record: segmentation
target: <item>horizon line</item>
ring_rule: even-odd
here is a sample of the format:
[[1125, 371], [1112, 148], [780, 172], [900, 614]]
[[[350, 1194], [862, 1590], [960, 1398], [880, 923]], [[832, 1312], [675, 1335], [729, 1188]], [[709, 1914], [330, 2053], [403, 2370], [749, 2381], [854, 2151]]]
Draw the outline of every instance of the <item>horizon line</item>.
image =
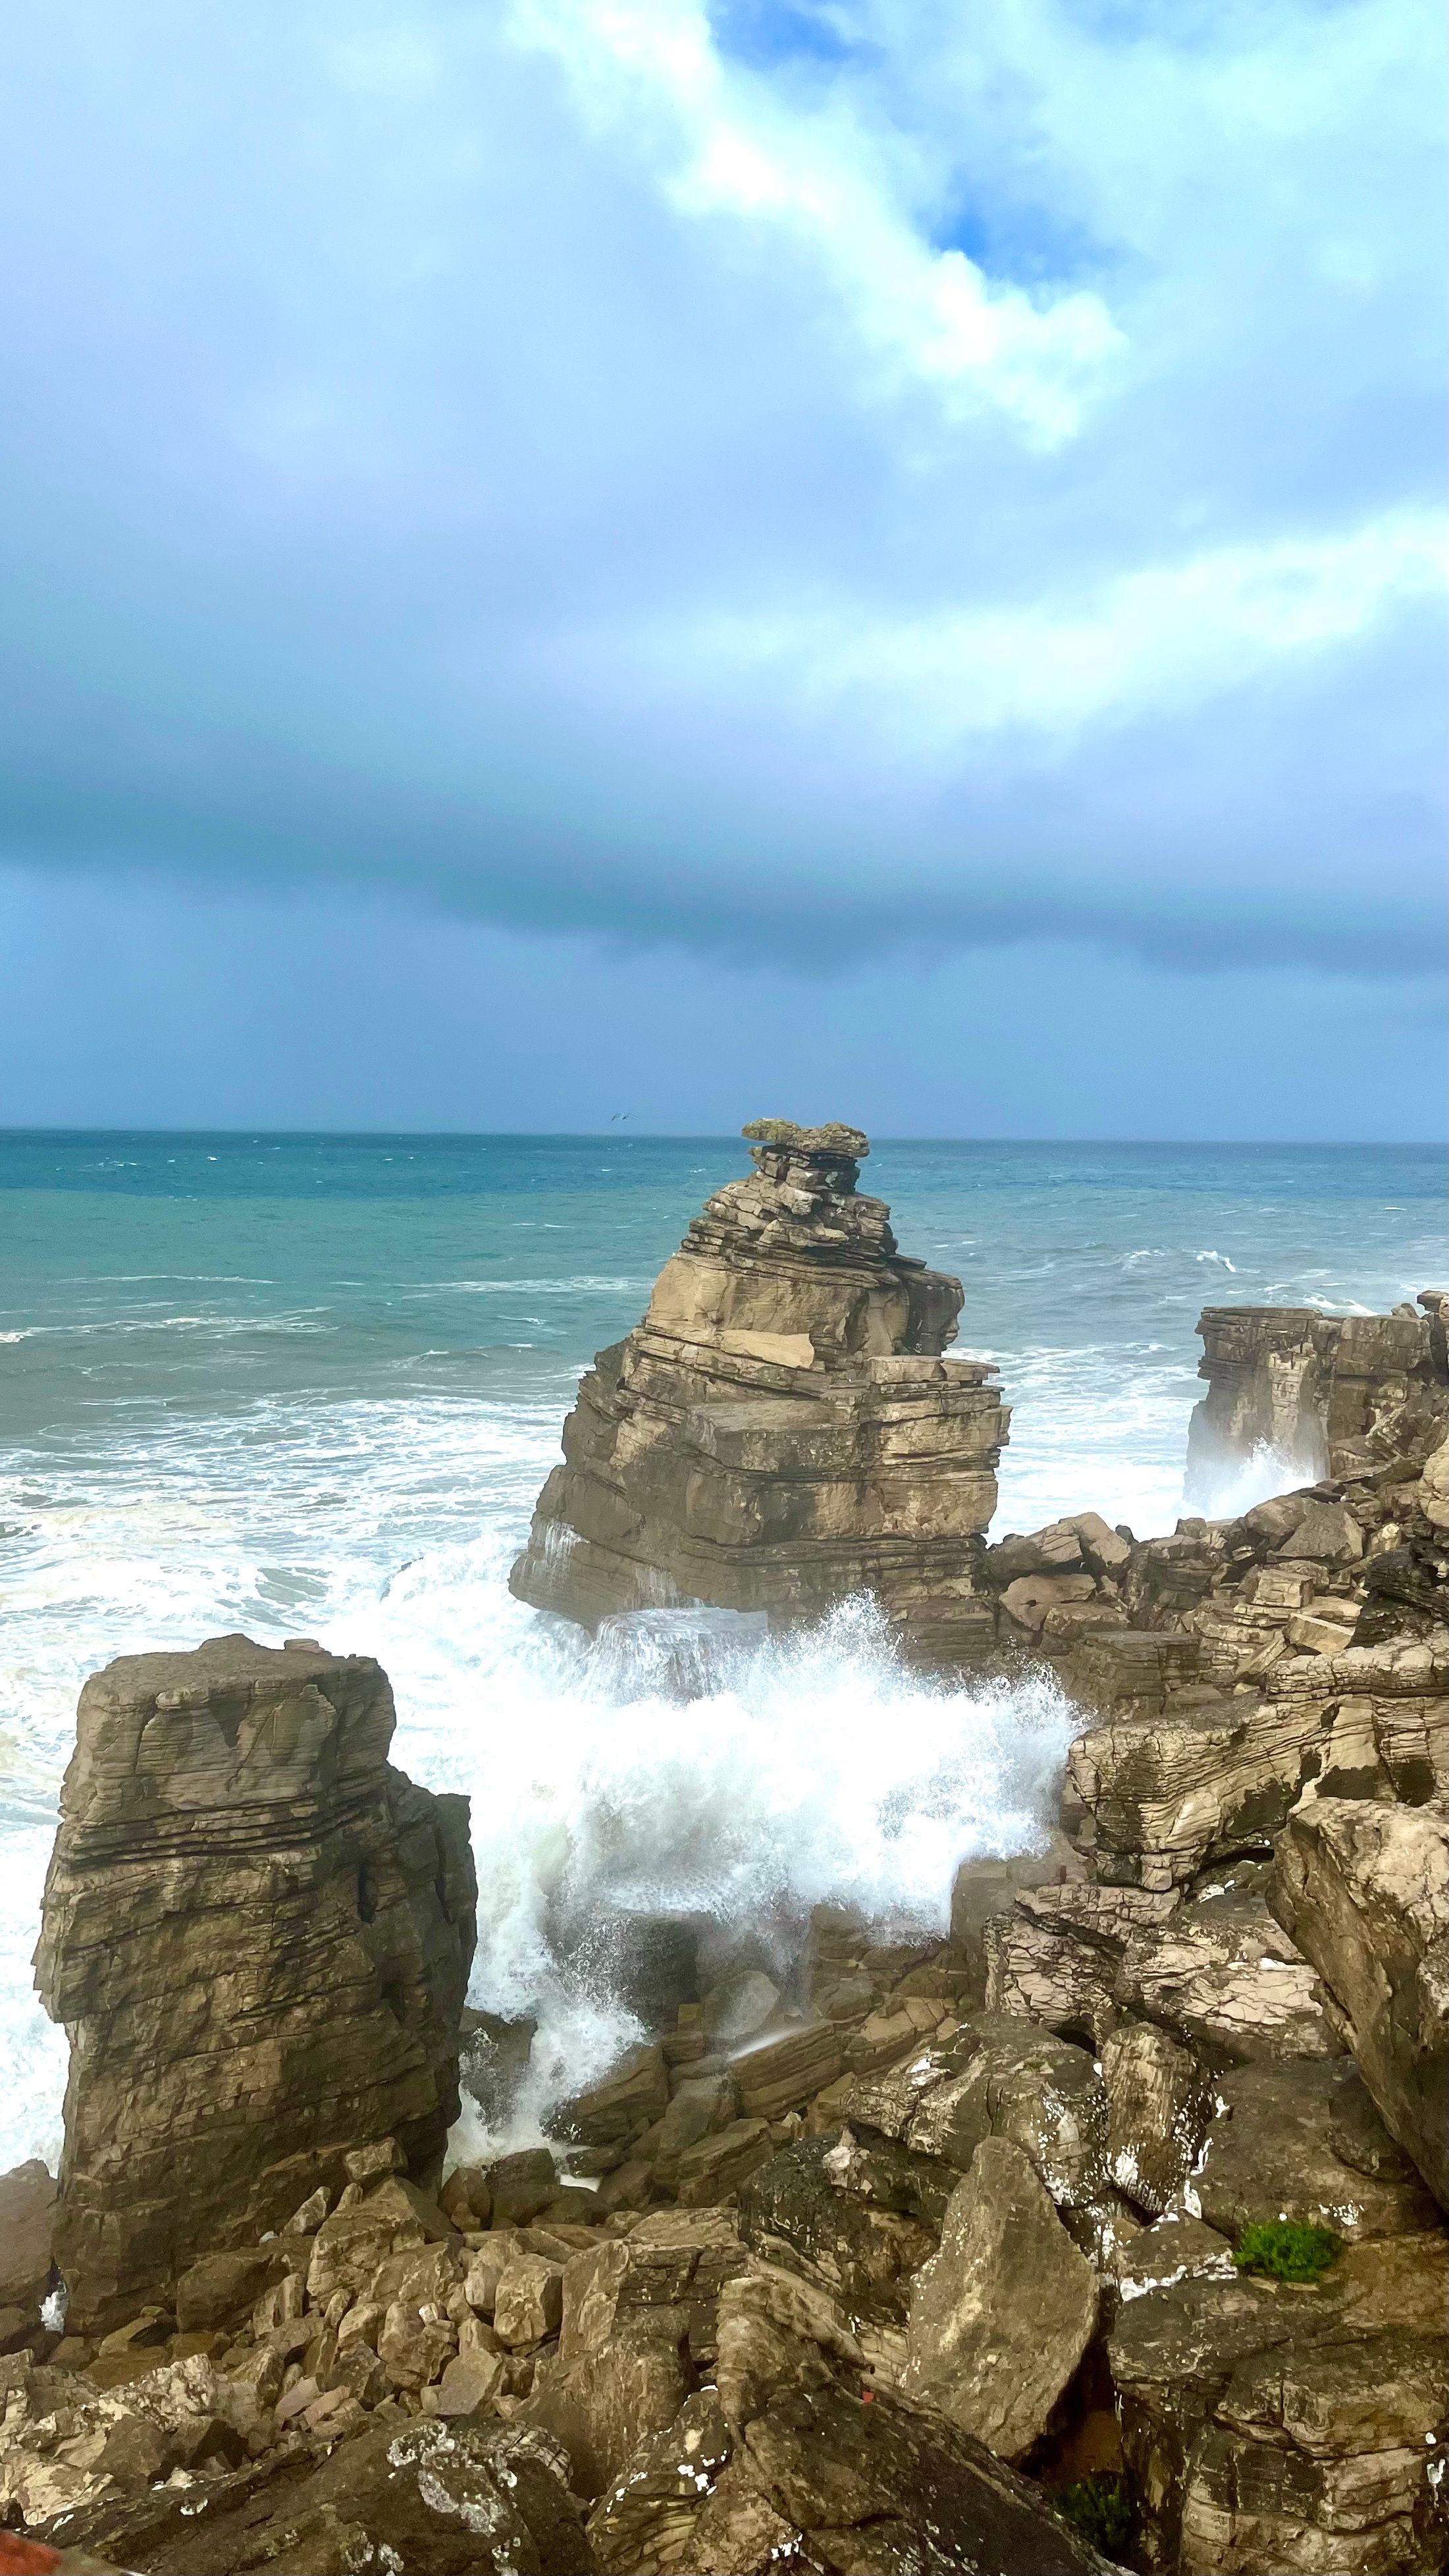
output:
[[[226, 1126], [57, 1124], [0, 1125], [0, 1143], [17, 1139], [158, 1138], [264, 1142], [450, 1142], [739, 1144], [746, 1141], [739, 1130], [688, 1129], [676, 1130], [632, 1129], [626, 1134], [612, 1122], [601, 1128], [551, 1129], [413, 1127], [275, 1127], [250, 1122]], [[991, 1135], [873, 1131], [871, 1145], [1065, 1146], [1258, 1150], [1397, 1151], [1402, 1150], [1449, 1151], [1449, 1136], [1342, 1138], [1126, 1135]]]

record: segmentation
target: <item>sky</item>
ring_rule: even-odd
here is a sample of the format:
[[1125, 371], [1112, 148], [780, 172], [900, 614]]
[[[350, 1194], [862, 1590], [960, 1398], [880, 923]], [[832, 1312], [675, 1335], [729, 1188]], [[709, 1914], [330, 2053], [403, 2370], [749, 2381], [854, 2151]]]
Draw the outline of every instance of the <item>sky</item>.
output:
[[725, 1130], [764, 1110], [916, 1134], [1417, 1138], [1442, 1131], [1442, 14], [1437, 0], [720, 0], [232, 0], [47, 0], [0, 37], [0, 1124], [250, 1125]]

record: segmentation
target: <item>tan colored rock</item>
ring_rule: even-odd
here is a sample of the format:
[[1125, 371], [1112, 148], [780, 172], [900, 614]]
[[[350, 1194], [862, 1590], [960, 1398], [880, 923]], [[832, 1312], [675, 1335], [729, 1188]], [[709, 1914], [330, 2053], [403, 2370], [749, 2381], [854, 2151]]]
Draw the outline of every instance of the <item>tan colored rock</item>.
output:
[[865, 2345], [871, 2342], [870, 2329], [904, 2329], [912, 2280], [936, 2246], [955, 2173], [877, 2142], [874, 2150], [845, 2130], [838, 2139], [797, 2140], [781, 2149], [741, 2188], [738, 2229], [743, 2243], [766, 2265], [800, 2274], [837, 2304]]
[[492, 2317], [493, 2329], [504, 2345], [514, 2349], [528, 2348], [559, 2330], [562, 2313], [563, 2267], [541, 2256], [521, 2250], [514, 2253], [497, 2281]]
[[1336, 2021], [1391, 2134], [1407, 2150], [1442, 2205], [1449, 2205], [1449, 1829], [1443, 1809], [1390, 1807], [1321, 1798], [1295, 1812], [1279, 1845], [1272, 1899], [1277, 1915], [1312, 1959], [1329, 1991]]
[[433, 1797], [387, 1767], [392, 1695], [376, 1663], [299, 1645], [274, 1651], [234, 1637], [186, 1654], [125, 1657], [86, 1683], [46, 1891], [36, 1975], [47, 2007], [73, 2040], [55, 2246], [78, 2323], [107, 2322], [151, 2286], [164, 2293], [200, 2253], [244, 2245], [283, 2223], [319, 2182], [335, 2188], [357, 2136], [397, 2136], [420, 2174], [435, 2168], [457, 2106], [457, 2023], [472, 1949], [475, 1890], [464, 1800]]
[[1429, 1741], [1443, 1747], [1443, 1651], [1412, 1641], [1381, 1648], [1351, 1647], [1330, 1656], [1294, 1657], [1274, 1666], [1261, 1695], [1240, 1691], [1194, 1707], [1174, 1706], [1161, 1715], [1115, 1717], [1090, 1729], [1069, 1748], [1062, 1810], [1068, 1830], [1101, 1879], [1164, 1891], [1184, 1884], [1207, 1865], [1255, 1849], [1267, 1851], [1303, 1792], [1394, 1800], [1402, 1794], [1400, 1740], [1406, 1728], [1425, 1748], [1424, 1796], [1434, 1780]]
[[378, 2359], [394, 2387], [416, 2392], [438, 2378], [457, 2348], [457, 2332], [449, 2320], [439, 2316], [424, 2317], [414, 2302], [398, 2300], [388, 2306], [378, 2340]]
[[1142, 1930], [1127, 1943], [1113, 1990], [1120, 2004], [1164, 2026], [1206, 2065], [1221, 2069], [1254, 2062], [1341, 2055], [1341, 2044], [1325, 2013], [1324, 1993], [1317, 1975], [1269, 1911], [1263, 1894], [1230, 1890], [1221, 1898], [1178, 1908], [1158, 1930]]
[[903, 2391], [933, 2405], [1003, 2459], [1020, 2460], [1042, 2432], [1096, 2329], [1097, 2293], [1091, 2266], [1070, 2240], [1031, 2162], [1012, 2141], [994, 2136], [983, 2141], [949, 2205], [940, 2247], [918, 2274], [910, 2306]]
[[[937, 2157], [965, 2172], [985, 2137], [1007, 2138], [1023, 2149], [1054, 2201], [1067, 2208], [1088, 2207], [1100, 2199], [1105, 2188], [1107, 2109], [1105, 2087], [1089, 2053], [1022, 2019], [983, 2013], [970, 2018], [945, 2053], [951, 2062], [916, 2091], [904, 2125], [903, 2140], [916, 2154]], [[852, 2101], [852, 2122], [865, 2118], [869, 2107], [857, 2094]]]
[[726, 2129], [740, 2116], [740, 2093], [732, 2075], [724, 2072], [677, 2084], [662, 2122], [654, 2168], [663, 2184], [676, 2178], [679, 2157], [701, 2139]]
[[985, 1365], [944, 1359], [961, 1300], [960, 1284], [899, 1256], [883, 1204], [855, 1190], [858, 1156], [793, 1138], [753, 1145], [754, 1173], [716, 1193], [658, 1279], [645, 1320], [587, 1374], [564, 1432], [565, 1458], [540, 1495], [529, 1545], [511, 1576], [520, 1597], [594, 1625], [602, 1615], [681, 1597], [736, 1608], [807, 1614], [869, 1589], [930, 1656], [990, 1648], [994, 1613], [975, 1582], [980, 1533], [990, 1520], [1006, 1416]]
[[56, 2183], [45, 2164], [33, 2159], [0, 2176], [0, 2307], [13, 2306], [27, 2312], [37, 2308], [47, 2289], [52, 2270], [52, 2240], [55, 2221]]
[[749, 2050], [731, 2063], [744, 2118], [771, 2121], [803, 2103], [839, 2076], [845, 2064], [839, 2034], [830, 2023], [821, 2023], [790, 2031]]
[[1435, 2223], [1436, 2205], [1406, 2159], [1397, 2158], [1351, 2060], [1342, 2057], [1246, 2067], [1216, 2079], [1217, 2108], [1185, 2196], [1187, 2205], [1234, 2242], [1249, 2225], [1282, 2219], [1328, 2229], [1350, 2242], [1421, 2234]]
[[675, 2169], [678, 2200], [683, 2207], [699, 2207], [729, 2198], [772, 2150], [768, 2121], [742, 2118], [717, 2134], [704, 2137], [680, 2155]]
[[1102, 2065], [1108, 2100], [1107, 2171], [1113, 2186], [1137, 2207], [1156, 2217], [1177, 2203], [1193, 2167], [1213, 2109], [1213, 2097], [1196, 2060], [1152, 2024], [1136, 2024], [1119, 2030], [1103, 2044]]
[[1123, 2016], [1116, 1986], [1129, 1945], [1140, 1935], [1146, 1943], [1168, 1922], [1180, 1900], [1175, 1889], [1161, 1892], [1107, 1883], [1081, 1882], [1021, 1889], [1010, 1906], [983, 1927], [987, 2010], [1031, 2019], [1062, 2036], [1088, 2040], [1099, 2049]]
[[1316, 2292], [1245, 2278], [1189, 2277], [1123, 2304], [1108, 2344], [1146, 2568], [1184, 2576], [1228, 2576], [1229, 2570], [1282, 2570], [1285, 2576], [1338, 2576], [1347, 2569], [1411, 2576], [1438, 2561], [1432, 2467], [1443, 2446], [1445, 2241], [1442, 2235], [1397, 2246], [1354, 2246]]
[[1198, 1374], [1208, 1381], [1208, 1393], [1195, 1412], [1189, 1430], [1188, 1489], [1209, 1488], [1225, 1466], [1245, 1462], [1263, 1448], [1299, 1465], [1305, 1482], [1325, 1473], [1340, 1477], [1377, 1455], [1391, 1459], [1406, 1445], [1404, 1423], [1430, 1425], [1442, 1404], [1442, 1357], [1436, 1362], [1431, 1313], [1339, 1317], [1304, 1308], [1208, 1307], [1198, 1322], [1205, 1350]]

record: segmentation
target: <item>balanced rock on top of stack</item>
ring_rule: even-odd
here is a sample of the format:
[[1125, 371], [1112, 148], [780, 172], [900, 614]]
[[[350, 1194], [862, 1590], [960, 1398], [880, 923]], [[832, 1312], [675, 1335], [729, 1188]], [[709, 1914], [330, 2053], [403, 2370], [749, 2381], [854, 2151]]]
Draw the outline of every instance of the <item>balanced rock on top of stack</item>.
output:
[[623, 1342], [598, 1355], [563, 1431], [565, 1462], [548, 1478], [511, 1585], [518, 1597], [592, 1626], [606, 1615], [685, 1599], [738, 1609], [805, 1615], [867, 1588], [927, 1655], [955, 1656], [992, 1643], [991, 1606], [976, 1595], [975, 1569], [996, 1498], [995, 1470], [1009, 1417], [985, 1364], [945, 1358], [963, 1299], [960, 1282], [898, 1252], [885, 1204], [855, 1188], [868, 1139], [852, 1127], [760, 1120], [745, 1128], [755, 1170], [714, 1195], [658, 1278], [645, 1319]]

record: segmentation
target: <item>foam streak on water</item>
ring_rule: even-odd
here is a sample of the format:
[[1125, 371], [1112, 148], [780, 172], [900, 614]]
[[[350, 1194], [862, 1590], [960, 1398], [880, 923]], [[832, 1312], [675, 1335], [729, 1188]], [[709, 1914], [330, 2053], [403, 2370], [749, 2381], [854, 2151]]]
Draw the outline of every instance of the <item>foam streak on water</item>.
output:
[[[265, 1642], [300, 1633], [381, 1659], [397, 1691], [396, 1759], [422, 1781], [469, 1792], [483, 1899], [475, 2001], [540, 2014], [544, 2088], [596, 2072], [628, 2027], [608, 1997], [571, 1984], [558, 1931], [596, 1907], [687, 1908], [709, 1922], [748, 1923], [784, 1957], [804, 1910], [827, 1897], [917, 1924], [941, 1924], [954, 1863], [966, 1852], [1021, 1847], [1047, 1811], [1072, 1717], [1046, 1686], [939, 1691], [903, 1675], [867, 1605], [851, 1604], [806, 1638], [771, 1642], [756, 1621], [650, 1612], [586, 1639], [512, 1602], [505, 1581], [582, 1364], [637, 1319], [652, 1278], [704, 1196], [743, 1167], [739, 1146], [718, 1140], [218, 1139], [0, 1139], [0, 2167], [57, 2148], [66, 2049], [29, 1990], [40, 1890], [80, 1682], [112, 1657], [239, 1629]], [[1025, 1529], [1086, 1505], [1148, 1533], [1178, 1513], [1203, 1301], [1382, 1307], [1442, 1275], [1433, 1155], [886, 1146], [868, 1168], [906, 1248], [964, 1276], [962, 1350], [996, 1360], [1015, 1413], [998, 1526]], [[1279, 1461], [1256, 1461], [1215, 1508], [1237, 1508], [1288, 1480]]]

